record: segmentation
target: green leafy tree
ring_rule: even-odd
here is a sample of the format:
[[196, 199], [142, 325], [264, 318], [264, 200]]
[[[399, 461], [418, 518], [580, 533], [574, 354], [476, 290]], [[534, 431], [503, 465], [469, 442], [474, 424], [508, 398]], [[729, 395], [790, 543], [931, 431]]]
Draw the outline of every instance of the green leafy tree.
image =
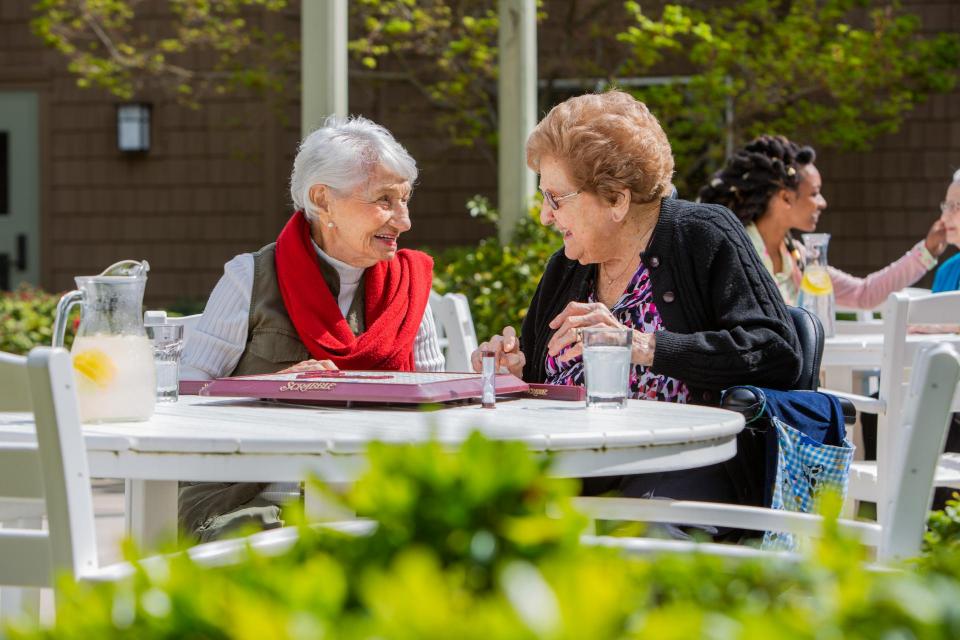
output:
[[67, 57], [69, 70], [78, 76], [78, 86], [102, 88], [121, 98], [129, 99], [148, 86], [156, 86], [178, 96], [181, 102], [197, 107], [205, 97], [243, 88], [268, 89], [278, 93], [285, 88], [285, 74], [295, 60], [299, 47], [278, 30], [266, 31], [249, 18], [259, 12], [280, 12], [287, 6], [287, 0], [169, 0], [167, 13], [139, 0], [40, 0], [35, 7], [36, 16], [31, 23], [33, 31], [48, 45]]
[[933, 93], [950, 91], [955, 85], [960, 57], [960, 38], [951, 32], [922, 36], [918, 17], [903, 10], [897, 0], [748, 0], [708, 9], [674, 4], [666, 5], [656, 20], [645, 14], [639, 3], [630, 1], [625, 6], [633, 24], [617, 37], [633, 53], [617, 73], [622, 76], [649, 75], [664, 69], [688, 69], [684, 82], [652, 86], [633, 91], [663, 120], [677, 156], [677, 182], [684, 194], [691, 197], [710, 171], [722, 164], [727, 144], [738, 145], [761, 133], [780, 133], [799, 140], [847, 150], [865, 150], [878, 135], [896, 131], [905, 115]]
[[364, 69], [391, 69], [419, 90], [420, 94], [438, 111], [437, 124], [454, 145], [473, 147], [493, 165], [496, 160], [497, 108], [496, 90], [498, 55], [497, 43], [499, 23], [496, 0], [472, 2], [437, 0], [359, 0], [352, 5], [360, 35], [350, 41], [350, 52]]

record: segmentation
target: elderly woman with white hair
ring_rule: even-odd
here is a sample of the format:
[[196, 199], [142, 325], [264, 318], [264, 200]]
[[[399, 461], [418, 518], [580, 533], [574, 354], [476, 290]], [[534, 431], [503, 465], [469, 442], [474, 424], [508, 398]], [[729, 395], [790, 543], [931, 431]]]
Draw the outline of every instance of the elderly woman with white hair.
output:
[[[275, 241], [252, 253], [244, 253], [229, 260], [184, 351], [182, 378], [197, 379], [315, 369], [442, 371], [444, 363], [428, 302], [432, 283], [433, 260], [424, 253], [398, 248], [398, 237], [412, 227], [408, 206], [417, 171], [416, 162], [385, 128], [361, 117], [331, 118], [301, 142], [291, 177], [291, 195], [296, 209]], [[180, 494], [180, 521], [183, 529], [205, 542], [241, 525], [255, 523], [267, 528], [281, 525], [279, 503], [285, 487], [256, 483], [201, 483], [182, 486]]]

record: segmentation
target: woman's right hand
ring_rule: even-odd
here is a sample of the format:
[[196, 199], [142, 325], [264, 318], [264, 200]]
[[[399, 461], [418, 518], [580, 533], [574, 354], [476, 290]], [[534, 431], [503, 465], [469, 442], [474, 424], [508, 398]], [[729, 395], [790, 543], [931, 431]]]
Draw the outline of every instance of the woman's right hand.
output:
[[330, 360], [319, 360], [309, 359], [282, 370], [276, 373], [282, 374], [289, 373], [300, 373], [312, 371], [335, 370], [339, 368]]
[[485, 351], [493, 351], [496, 355], [496, 369], [499, 373], [504, 367], [510, 373], [518, 378], [522, 377], [522, 373], [526, 362], [524, 354], [520, 349], [519, 341], [513, 328], [509, 326], [504, 328], [502, 334], [494, 336], [488, 341], [480, 344], [478, 348], [471, 355], [471, 364], [475, 372], [482, 372], [481, 354]]

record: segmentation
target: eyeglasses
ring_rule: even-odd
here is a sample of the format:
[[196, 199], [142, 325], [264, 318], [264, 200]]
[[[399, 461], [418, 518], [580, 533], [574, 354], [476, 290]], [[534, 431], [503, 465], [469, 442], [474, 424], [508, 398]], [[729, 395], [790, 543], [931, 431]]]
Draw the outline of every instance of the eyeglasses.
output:
[[945, 201], [940, 204], [940, 208], [942, 212], [946, 213], [948, 212], [952, 213], [956, 212], [960, 212], [960, 202], [954, 201]]
[[551, 208], [555, 211], [559, 209], [559, 202], [578, 195], [583, 191], [579, 190], [561, 195], [554, 195], [551, 191], [540, 188], [539, 190], [543, 196], [544, 199]]

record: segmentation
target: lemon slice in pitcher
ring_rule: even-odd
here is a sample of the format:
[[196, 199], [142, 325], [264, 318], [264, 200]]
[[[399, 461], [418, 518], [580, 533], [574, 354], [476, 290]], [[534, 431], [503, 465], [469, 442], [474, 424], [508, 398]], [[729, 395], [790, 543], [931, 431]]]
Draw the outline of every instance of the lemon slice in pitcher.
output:
[[832, 293], [833, 289], [832, 282], [828, 273], [825, 269], [808, 269], [804, 274], [800, 287], [802, 291], [811, 295], [826, 295]]
[[85, 380], [91, 382], [100, 388], [106, 388], [113, 379], [116, 373], [116, 368], [112, 360], [102, 351], [98, 349], [89, 349], [73, 356], [73, 366], [76, 372]]

